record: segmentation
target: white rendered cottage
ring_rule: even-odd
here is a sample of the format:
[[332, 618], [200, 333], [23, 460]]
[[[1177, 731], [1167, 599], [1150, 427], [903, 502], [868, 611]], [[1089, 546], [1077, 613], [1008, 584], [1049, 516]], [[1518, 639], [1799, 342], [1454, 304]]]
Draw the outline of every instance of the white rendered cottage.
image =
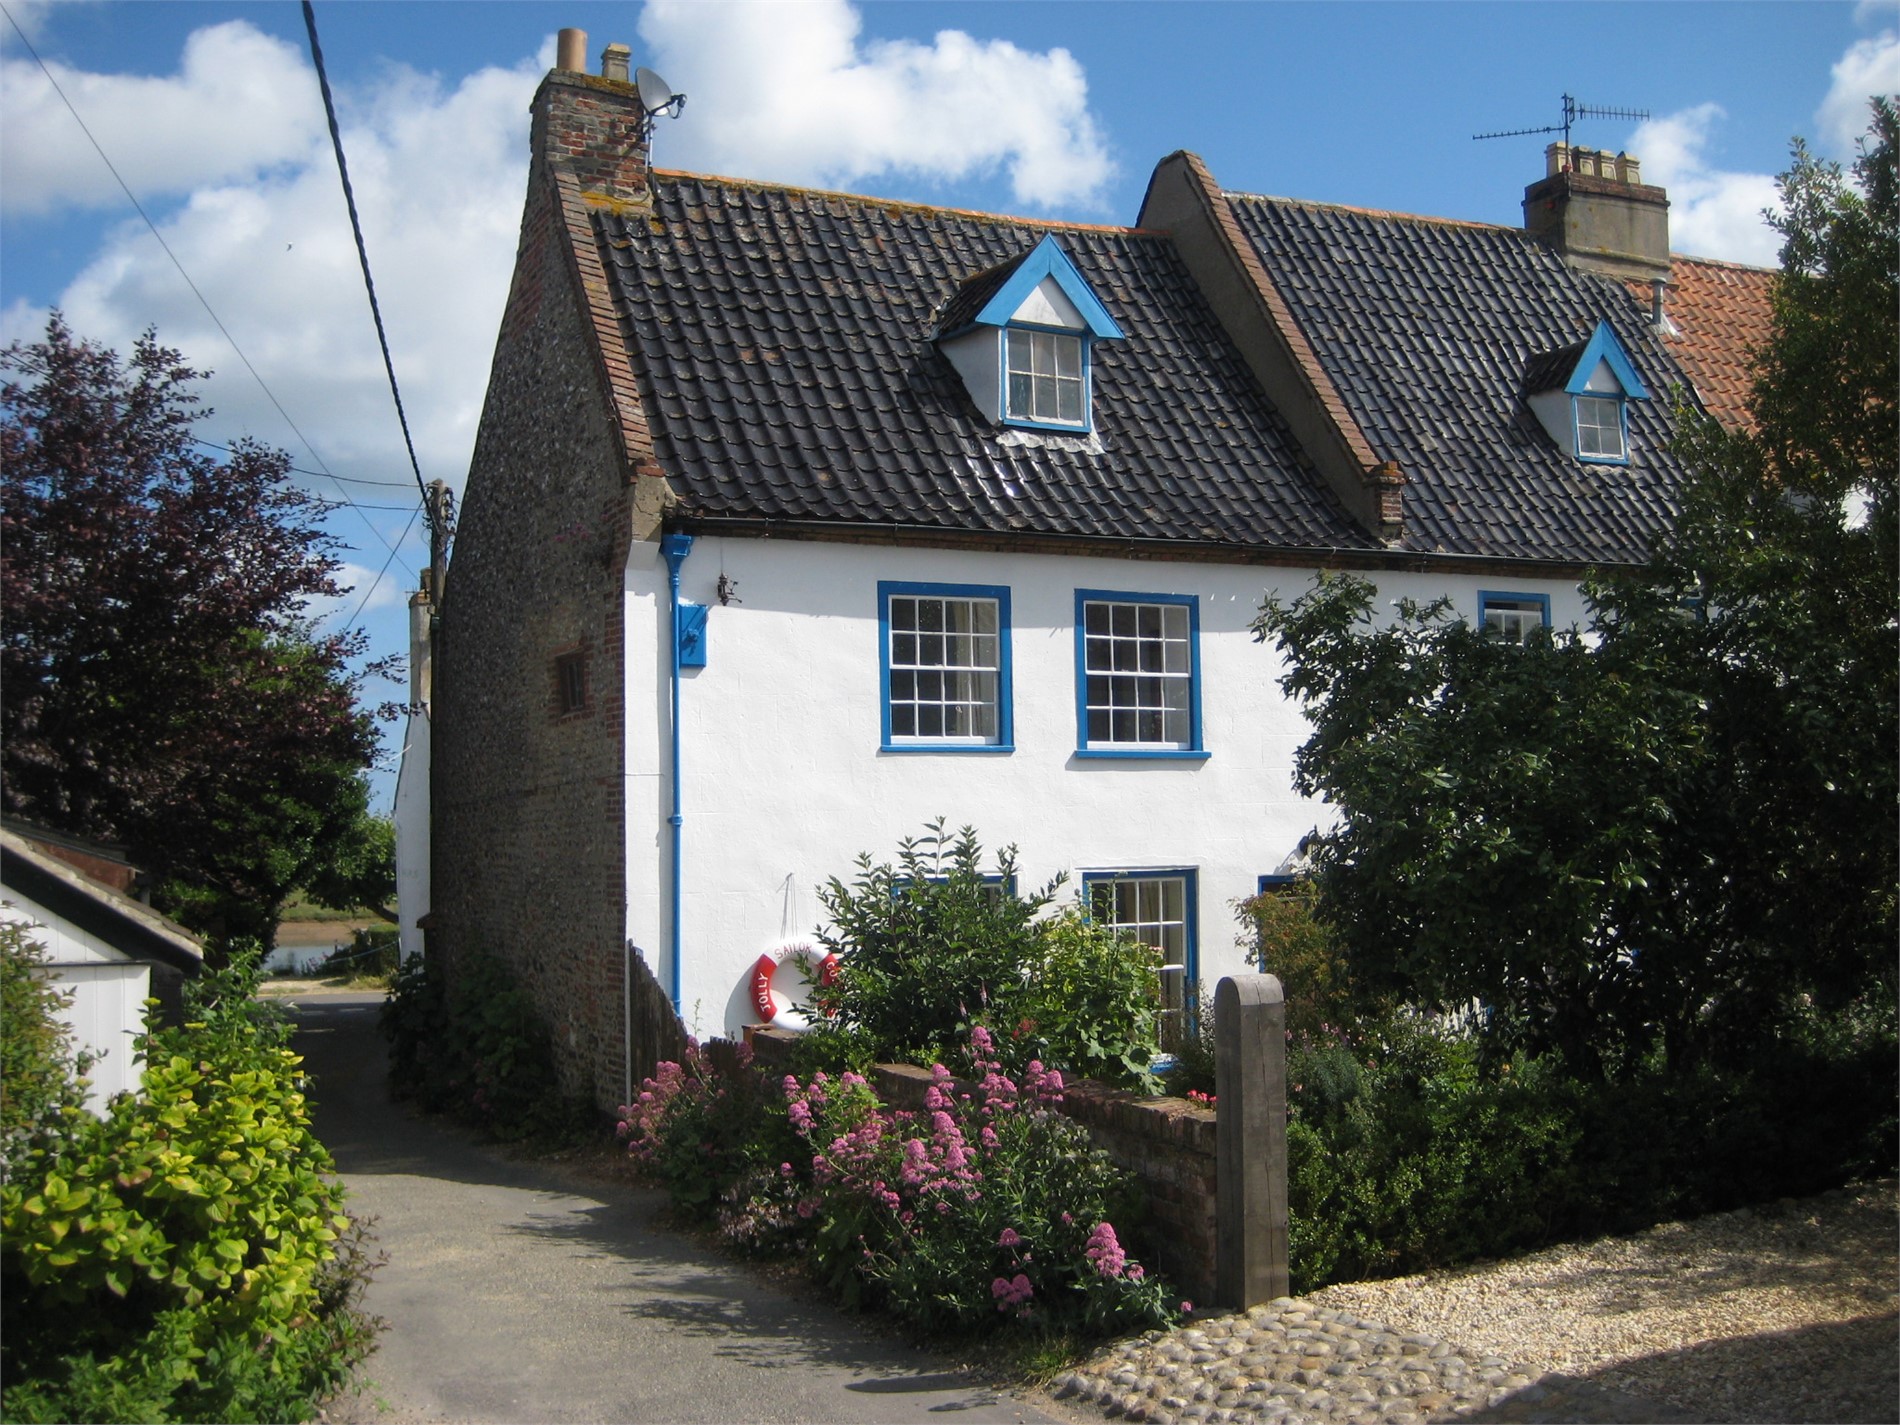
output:
[[[1533, 188], [1545, 234], [1229, 194], [1187, 153], [1161, 163], [1134, 228], [1047, 223], [648, 169], [642, 106], [616, 45], [602, 77], [557, 68], [537, 93], [523, 232], [434, 647], [431, 954], [505, 957], [553, 1024], [571, 1083], [608, 1107], [640, 1071], [624, 1007], [629, 956], [646, 960], [696, 1032], [729, 1033], [756, 1019], [751, 972], [761, 953], [815, 928], [819, 885], [940, 818], [1018, 848], [1027, 885], [1063, 872], [1092, 911], [1165, 948], [1167, 1000], [1243, 967], [1233, 906], [1286, 866], [1324, 811], [1292, 794], [1289, 770], [1307, 727], [1279, 690], [1277, 657], [1249, 633], [1265, 593], [1295, 598], [1322, 568], [1360, 570], [1389, 598], [1447, 596], [1469, 616], [1513, 632], [1581, 617], [1577, 580], [1589, 568], [1638, 561], [1674, 512], [1671, 399], [1716, 369], [1652, 301], [1651, 274], [1709, 290], [1712, 265], [1568, 247], [1562, 205], [1629, 204], [1646, 220], [1667, 206], [1660, 190], [1559, 172]], [[1721, 281], [1758, 303], [1766, 274], [1720, 267]]]

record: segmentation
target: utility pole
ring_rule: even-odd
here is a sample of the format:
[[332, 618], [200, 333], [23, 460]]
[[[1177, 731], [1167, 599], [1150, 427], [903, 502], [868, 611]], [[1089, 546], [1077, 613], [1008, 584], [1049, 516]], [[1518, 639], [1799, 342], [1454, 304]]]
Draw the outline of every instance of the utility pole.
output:
[[447, 552], [453, 528], [453, 495], [446, 483], [438, 479], [430, 483], [427, 516], [430, 545], [429, 590], [434, 616], [439, 619]]

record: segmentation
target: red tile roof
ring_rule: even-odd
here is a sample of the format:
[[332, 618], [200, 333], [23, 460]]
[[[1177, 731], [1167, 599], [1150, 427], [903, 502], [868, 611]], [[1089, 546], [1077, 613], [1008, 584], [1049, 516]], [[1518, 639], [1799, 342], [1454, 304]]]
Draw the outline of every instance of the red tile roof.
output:
[[[1767, 342], [1770, 332], [1770, 290], [1776, 271], [1673, 254], [1667, 314], [1677, 331], [1665, 339], [1669, 350], [1694, 383], [1704, 408], [1729, 428], [1749, 427], [1748, 400], [1752, 387], [1752, 352]], [[1631, 291], [1645, 304], [1651, 299], [1648, 282], [1630, 282]]]

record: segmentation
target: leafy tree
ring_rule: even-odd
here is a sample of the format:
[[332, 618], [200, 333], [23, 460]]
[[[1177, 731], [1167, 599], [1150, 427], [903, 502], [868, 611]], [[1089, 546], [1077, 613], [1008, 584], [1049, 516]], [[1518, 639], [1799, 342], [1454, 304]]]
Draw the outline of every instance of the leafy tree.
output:
[[304, 887], [316, 902], [334, 909], [366, 908], [392, 924], [399, 922], [396, 910], [395, 826], [392, 818], [367, 812], [366, 797], [344, 842], [335, 848], [331, 858]]
[[1322, 913], [1340, 931], [1358, 985], [1444, 1007], [1483, 1004], [1493, 1047], [1555, 1048], [1587, 1078], [1634, 1069], [1659, 1045], [1673, 1064], [1742, 1060], [1769, 1036], [1816, 1035], [1823, 1020], [1856, 1005], [1892, 1035], [1895, 937], [1900, 557], [1896, 557], [1896, 310], [1900, 308], [1895, 108], [1879, 100], [1854, 185], [1797, 144], [1783, 187], [1784, 270], [1775, 282], [1772, 337], [1758, 358], [1750, 429], [1729, 432], [1694, 410], [1683, 411], [1679, 449], [1691, 472], [1678, 522], [1647, 569], [1587, 586], [1591, 627], [1512, 644], [1455, 620], [1446, 606], [1400, 605], [1396, 622], [1374, 626], [1372, 586], [1354, 578], [1327, 579], [1289, 607], [1270, 599], [1254, 627], [1289, 655], [1283, 687], [1306, 702], [1315, 733], [1296, 759], [1296, 786], [1336, 803], [1340, 819], [1316, 846]]
[[362, 814], [359, 774], [374, 753], [373, 722], [355, 707], [360, 636], [316, 636], [300, 617], [307, 599], [339, 593], [329, 539], [316, 523], [324, 506], [287, 483], [288, 456], [246, 440], [217, 460], [193, 443], [198, 373], [147, 331], [129, 357], [76, 338], [55, 312], [41, 341], [0, 352], [10, 377], [0, 388], [0, 579], [6, 621], [0, 640], [0, 802], [8, 813], [73, 833], [119, 841], [159, 876], [175, 910], [196, 927], [226, 936], [270, 936], [284, 896], [311, 878]]
[[[1880, 99], [1851, 185], [1836, 165], [1815, 160], [1799, 142], [1782, 185], [1783, 269], [1774, 287], [1772, 338], [1758, 355], [1750, 431], [1728, 432], [1702, 414], [1687, 413], [1681, 445], [1694, 473], [1674, 534], [1661, 551], [1648, 588], [1626, 579], [1603, 593], [1598, 621], [1609, 643], [1640, 646], [1691, 671], [1705, 703], [1705, 762], [1688, 831], [1665, 868], [1676, 893], [1696, 905], [1710, 955], [1722, 961], [1729, 992], [1707, 1009], [1703, 1031], [1746, 1053], [1759, 1026], [1807, 994], [1825, 1011], [1839, 1010], [1875, 985], [1893, 985], [1900, 750], [1900, 506], [1900, 370], [1900, 202], [1896, 198], [1897, 119], [1893, 102]], [[1692, 599], [1707, 617], [1686, 623], [1671, 617], [1662, 599]]]

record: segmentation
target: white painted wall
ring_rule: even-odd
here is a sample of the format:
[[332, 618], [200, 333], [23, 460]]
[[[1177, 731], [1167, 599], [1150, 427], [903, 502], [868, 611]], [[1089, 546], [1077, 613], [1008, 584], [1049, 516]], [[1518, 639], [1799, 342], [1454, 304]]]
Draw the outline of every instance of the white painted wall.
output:
[[[1268, 589], [1290, 600], [1311, 585], [1311, 572], [1267, 568], [701, 537], [682, 570], [682, 598], [709, 606], [707, 667], [685, 672], [681, 695], [684, 900], [680, 1002], [690, 1030], [729, 1033], [750, 1020], [745, 973], [766, 946], [822, 920], [816, 889], [831, 875], [848, 881], [858, 852], [889, 860], [899, 842], [936, 817], [977, 827], [986, 848], [1017, 844], [1025, 889], [1066, 870], [1075, 895], [1083, 871], [1188, 867], [1198, 871], [1197, 942], [1202, 983], [1244, 969], [1232, 906], [1282, 865], [1325, 812], [1291, 792], [1291, 761], [1309, 728], [1277, 688], [1281, 660], [1248, 629]], [[882, 579], [1005, 586], [1011, 589], [1015, 751], [1009, 754], [881, 753], [877, 583]], [[1074, 606], [1076, 588], [1199, 596], [1204, 761], [1076, 759]], [[657, 971], [665, 965], [669, 927], [669, 729], [666, 568], [654, 545], [636, 547], [627, 572], [628, 934]], [[1557, 626], [1582, 621], [1583, 605], [1573, 583], [1391, 574], [1379, 579], [1381, 600], [1449, 594], [1475, 620], [1478, 591], [1548, 593]], [[721, 608], [714, 586], [723, 572], [739, 601]]]
[[139, 1087], [139, 1065], [133, 1053], [133, 1038], [144, 1029], [144, 1003], [151, 993], [149, 967], [129, 960], [78, 927], [9, 889], [0, 908], [0, 920], [28, 926], [29, 937], [47, 950], [48, 972], [61, 989], [72, 993], [72, 1003], [62, 1015], [75, 1049], [92, 1053], [100, 1059], [90, 1070], [87, 1106], [98, 1113], [112, 1096]]
[[420, 593], [411, 598], [410, 699], [394, 802], [396, 873], [399, 931], [399, 957], [403, 962], [422, 953], [424, 932], [415, 924], [431, 907], [431, 821], [430, 798], [431, 756], [431, 604]]

